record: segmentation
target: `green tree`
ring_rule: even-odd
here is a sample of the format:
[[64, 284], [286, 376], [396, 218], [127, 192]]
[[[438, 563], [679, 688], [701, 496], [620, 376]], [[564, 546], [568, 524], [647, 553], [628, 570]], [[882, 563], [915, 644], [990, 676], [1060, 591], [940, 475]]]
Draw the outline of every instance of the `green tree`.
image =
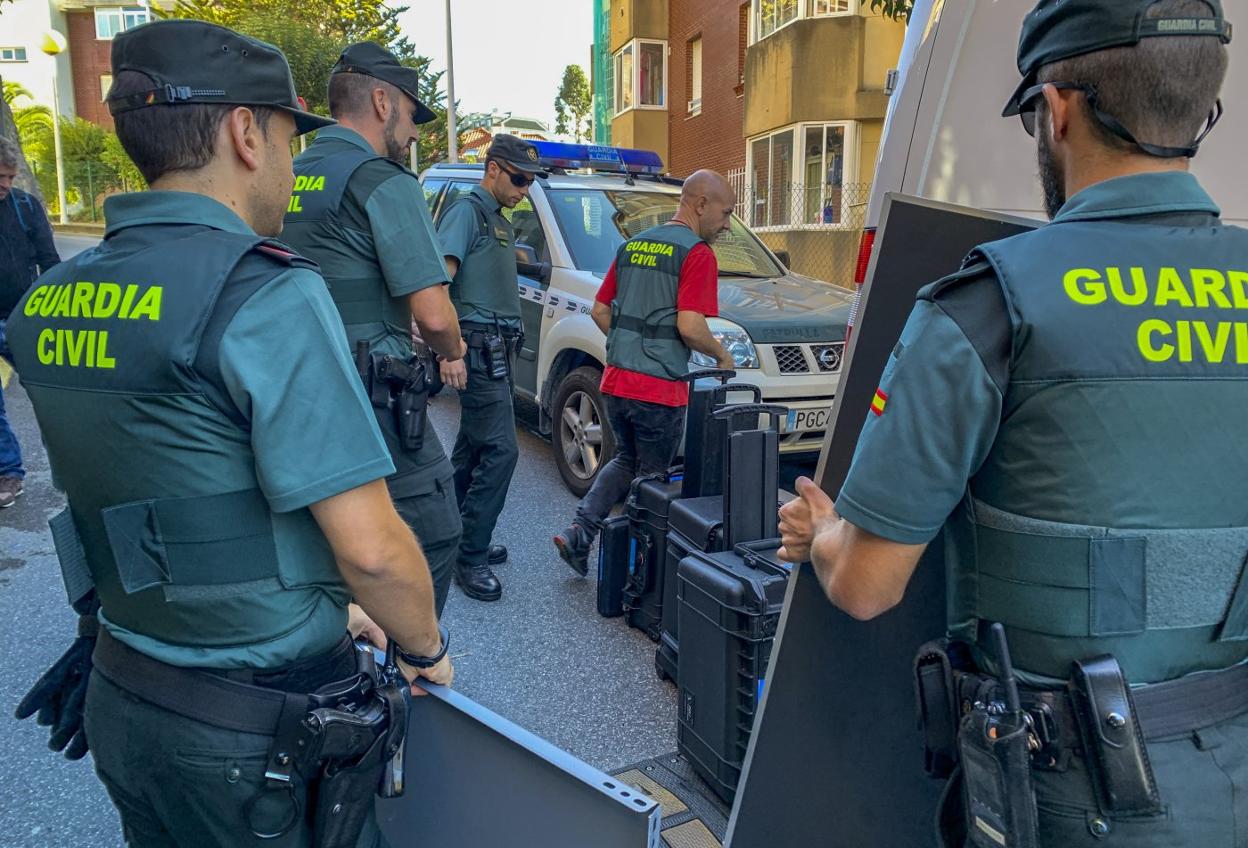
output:
[[588, 123], [592, 108], [592, 95], [588, 80], [582, 67], [578, 65], [568, 65], [565, 69], [558, 94], [554, 104], [557, 117], [556, 132], [560, 134], [571, 134], [577, 142], [588, 136]]
[[885, 16], [897, 20], [903, 20], [908, 21], [913, 8], [913, 0], [871, 0], [871, 10], [880, 12]]
[[180, 0], [171, 11], [154, 10], [158, 16], [205, 20], [224, 25], [273, 44], [284, 52], [290, 64], [297, 91], [315, 112], [328, 113], [327, 92], [329, 73], [339, 53], [349, 44], [366, 40], [375, 41], [393, 52], [403, 65], [418, 71], [421, 81], [417, 96], [438, 115], [438, 119], [422, 127], [418, 145], [418, 158], [423, 165], [443, 157], [446, 144], [445, 94], [441, 87], [442, 72], [433, 72], [429, 59], [417, 54], [414, 45], [399, 32], [398, 17], [407, 7], [390, 7], [380, 0]]

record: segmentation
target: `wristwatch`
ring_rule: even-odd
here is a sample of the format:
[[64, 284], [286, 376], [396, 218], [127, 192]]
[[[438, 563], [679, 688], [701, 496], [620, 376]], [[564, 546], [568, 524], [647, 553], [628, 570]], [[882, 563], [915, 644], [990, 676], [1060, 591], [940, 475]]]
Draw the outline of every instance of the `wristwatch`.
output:
[[433, 667], [443, 660], [449, 648], [449, 632], [444, 625], [439, 624], [438, 628], [441, 641], [441, 646], [438, 652], [432, 656], [422, 656], [408, 653], [396, 643], [395, 655], [410, 667], [425, 669]]

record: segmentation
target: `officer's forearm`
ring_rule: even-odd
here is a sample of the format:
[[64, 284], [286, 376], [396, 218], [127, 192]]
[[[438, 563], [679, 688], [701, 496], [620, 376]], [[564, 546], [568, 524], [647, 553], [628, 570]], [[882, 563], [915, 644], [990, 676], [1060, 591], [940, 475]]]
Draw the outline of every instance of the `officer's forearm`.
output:
[[719, 342], [711, 333], [705, 316], [695, 312], [687, 311], [681, 311], [678, 315], [677, 325], [678, 331], [687, 347], [696, 352], [709, 356], [718, 360], [726, 356], [726, 352]]
[[444, 286], [432, 286], [409, 295], [409, 306], [423, 341], [445, 359], [452, 361], [463, 357], [464, 351], [457, 315]]
[[384, 480], [380, 479], [309, 505], [336, 558], [340, 572], [360, 607], [391, 637], [411, 653], [436, 653], [439, 643], [432, 582], [425, 558], [414, 536], [395, 510]]
[[426, 559], [414, 538], [408, 530], [406, 544], [396, 544], [393, 558], [387, 563], [366, 570], [348, 566], [340, 568], [356, 602], [378, 626], [408, 652], [426, 656], [436, 654], [440, 646], [433, 587]]
[[609, 333], [611, 318], [611, 307], [599, 301], [595, 301], [591, 311], [591, 317], [598, 327], [605, 335]]
[[837, 518], [817, 528], [811, 547], [810, 558], [824, 591], [833, 604], [853, 617], [864, 621], [877, 617], [900, 603], [907, 585], [926, 545], [910, 545], [893, 542], [870, 533], [841, 518]]

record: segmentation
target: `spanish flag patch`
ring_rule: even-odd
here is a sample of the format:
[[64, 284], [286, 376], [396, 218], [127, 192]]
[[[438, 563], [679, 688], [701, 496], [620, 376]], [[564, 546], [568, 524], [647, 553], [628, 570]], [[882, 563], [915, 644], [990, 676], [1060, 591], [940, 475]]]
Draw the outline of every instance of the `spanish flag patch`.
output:
[[888, 394], [878, 387], [871, 404], [871, 412], [877, 416], [881, 416], [884, 412], [888, 398]]

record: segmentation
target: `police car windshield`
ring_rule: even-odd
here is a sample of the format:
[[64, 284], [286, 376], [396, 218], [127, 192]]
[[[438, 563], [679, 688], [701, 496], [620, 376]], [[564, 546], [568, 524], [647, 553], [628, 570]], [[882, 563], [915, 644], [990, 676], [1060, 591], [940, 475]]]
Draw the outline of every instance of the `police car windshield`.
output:
[[[547, 195], [577, 269], [605, 274], [615, 258], [618, 247], [626, 240], [652, 227], [669, 221], [678, 210], [678, 194], [636, 190], [552, 189]], [[730, 230], [722, 234], [713, 246], [719, 265], [721, 275], [766, 278], [779, 276], [783, 273], [747, 227], [734, 216]]]

